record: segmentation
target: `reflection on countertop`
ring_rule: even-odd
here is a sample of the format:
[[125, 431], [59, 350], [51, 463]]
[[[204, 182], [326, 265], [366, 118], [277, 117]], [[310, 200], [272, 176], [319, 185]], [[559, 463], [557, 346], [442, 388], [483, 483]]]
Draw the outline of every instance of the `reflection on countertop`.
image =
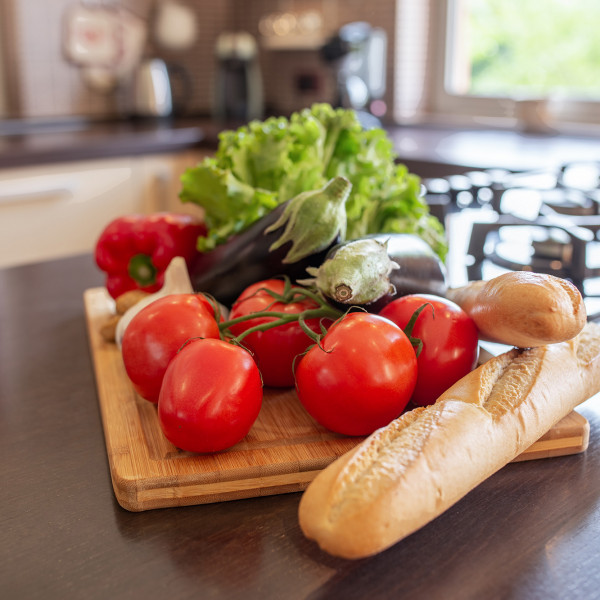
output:
[[[108, 121], [94, 121], [72, 118], [42, 122], [12, 121], [0, 121], [0, 168], [5, 168], [81, 160], [181, 151], [197, 148], [216, 148], [219, 131], [238, 127], [241, 123], [219, 123], [207, 117], [172, 119], [139, 119]], [[437, 125], [419, 126], [387, 126], [400, 161], [405, 163], [410, 170], [424, 177], [441, 176], [473, 169], [501, 168], [515, 171], [548, 168], [576, 160], [600, 161], [600, 140], [594, 136], [535, 135], [497, 129], [468, 129]]]

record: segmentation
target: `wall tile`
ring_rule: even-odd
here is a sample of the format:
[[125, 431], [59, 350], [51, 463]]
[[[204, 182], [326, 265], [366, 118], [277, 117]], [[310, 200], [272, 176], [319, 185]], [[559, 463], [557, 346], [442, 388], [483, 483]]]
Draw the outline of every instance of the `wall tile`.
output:
[[[183, 52], [168, 51], [159, 47], [150, 36], [147, 53], [179, 65], [189, 73], [193, 86], [185, 109], [188, 114], [210, 114], [212, 110], [216, 64], [214, 49], [219, 34], [225, 31], [247, 31], [259, 38], [258, 24], [261, 17], [272, 12], [290, 11], [298, 14], [312, 9], [323, 14], [326, 36], [332, 34], [343, 24], [358, 20], [365, 20], [376, 26], [384, 28], [388, 35], [387, 93], [384, 100], [391, 106], [393, 86], [392, 58], [394, 51], [393, 39], [397, 0], [258, 0], [178, 0], [194, 10], [198, 23], [198, 38], [191, 48]], [[108, 95], [86, 87], [78, 68], [65, 60], [61, 47], [61, 35], [64, 12], [76, 0], [2, 0], [12, 2], [14, 14], [12, 53], [19, 66], [15, 76], [20, 98], [20, 117], [80, 116], [109, 117], [122, 114], [124, 89]], [[317, 50], [297, 51], [271, 51], [261, 48], [259, 58], [264, 85], [266, 105], [271, 112], [288, 113], [318, 101], [333, 101], [335, 89], [333, 76]], [[110, 5], [119, 5], [145, 18], [152, 18], [152, 0], [115, 0]], [[316, 89], [298, 89], [305, 77], [314, 78]]]

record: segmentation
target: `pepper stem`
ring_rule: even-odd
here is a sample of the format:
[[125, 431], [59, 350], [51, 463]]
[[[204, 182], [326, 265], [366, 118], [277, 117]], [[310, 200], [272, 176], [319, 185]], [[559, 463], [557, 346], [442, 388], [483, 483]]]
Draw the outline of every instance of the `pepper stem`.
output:
[[157, 269], [153, 264], [150, 256], [145, 254], [136, 254], [130, 260], [128, 266], [128, 274], [141, 288], [152, 284], [156, 282]]

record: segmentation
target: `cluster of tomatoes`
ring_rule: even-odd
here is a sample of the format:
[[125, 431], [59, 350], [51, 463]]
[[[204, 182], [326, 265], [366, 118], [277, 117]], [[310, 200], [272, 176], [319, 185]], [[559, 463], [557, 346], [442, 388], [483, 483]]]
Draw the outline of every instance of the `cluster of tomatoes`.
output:
[[159, 423], [166, 437], [177, 447], [191, 452], [216, 452], [231, 447], [244, 438], [259, 415], [264, 387], [296, 387], [298, 398], [310, 415], [325, 428], [346, 435], [368, 435], [400, 415], [410, 405], [433, 404], [440, 394], [476, 366], [479, 336], [474, 322], [461, 308], [444, 298], [428, 295], [411, 295], [394, 299], [378, 315], [355, 309], [344, 314], [302, 287], [291, 286], [287, 280], [271, 279], [249, 286], [234, 303], [226, 322], [220, 314], [217, 305], [202, 294], [177, 294], [163, 297], [140, 311], [127, 327], [121, 347], [125, 369], [136, 391], [145, 399], [158, 404]]

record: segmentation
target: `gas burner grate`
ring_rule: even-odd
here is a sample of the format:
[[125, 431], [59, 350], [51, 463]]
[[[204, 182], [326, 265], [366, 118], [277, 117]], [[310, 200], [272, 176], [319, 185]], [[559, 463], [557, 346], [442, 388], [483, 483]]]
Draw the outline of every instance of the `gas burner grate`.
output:
[[452, 213], [463, 211], [467, 208], [483, 208], [481, 220], [474, 216], [466, 252], [472, 263], [466, 267], [468, 280], [482, 279], [484, 266], [489, 263], [508, 270], [528, 270], [555, 275], [572, 281], [585, 296], [600, 296], [600, 162], [578, 162], [566, 164], [555, 170], [515, 173], [499, 170], [472, 172], [446, 178], [423, 180], [424, 194], [433, 214], [444, 220]]

